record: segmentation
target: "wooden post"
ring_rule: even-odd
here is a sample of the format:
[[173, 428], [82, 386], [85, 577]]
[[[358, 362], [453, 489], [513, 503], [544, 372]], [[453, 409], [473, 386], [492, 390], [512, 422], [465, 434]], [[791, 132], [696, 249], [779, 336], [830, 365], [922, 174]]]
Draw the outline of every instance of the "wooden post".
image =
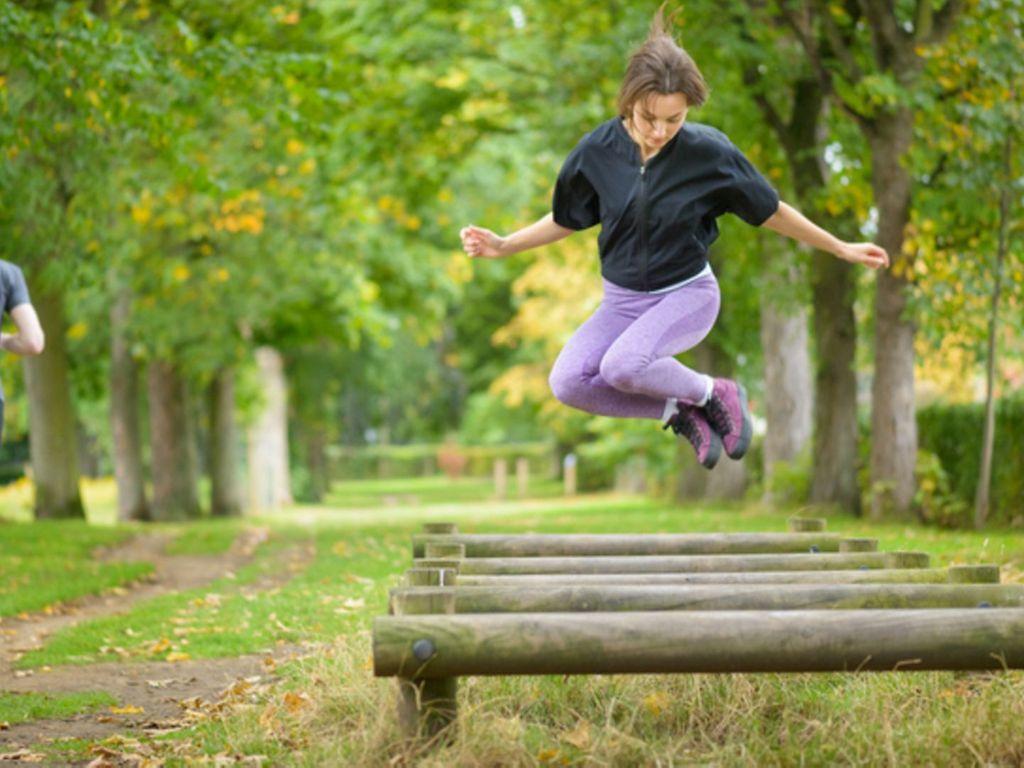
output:
[[[378, 676], [452, 677], [466, 675], [511, 675], [866, 671], [1024, 669], [1024, 610], [1017, 608], [971, 608], [965, 609], [794, 611], [720, 611], [565, 614], [491, 614], [439, 616], [378, 616], [373, 623], [374, 672]], [[413, 649], [424, 641], [430, 642], [428, 664]]]
[[495, 490], [495, 497], [499, 499], [505, 499], [507, 496], [508, 474], [508, 468], [506, 459], [502, 458], [498, 458], [494, 460], [493, 471]]
[[[429, 668], [436, 651], [435, 639], [427, 635], [412, 641], [405, 675], [399, 677], [399, 718], [404, 732], [409, 738], [445, 740], [446, 736], [442, 733], [455, 721], [457, 710], [457, 677], [452, 676], [423, 679], [419, 673]], [[437, 594], [425, 595], [406, 594], [393, 596], [391, 602], [395, 616], [410, 616], [426, 614], [450, 614], [454, 612], [454, 596], [446, 589]]]
[[449, 559], [460, 560], [466, 557], [466, 548], [464, 544], [455, 542], [433, 542], [425, 545], [424, 550], [425, 557], [431, 559]]
[[411, 568], [406, 571], [406, 585], [410, 587], [443, 587], [454, 586], [457, 582], [457, 570], [449, 568]]
[[813, 518], [791, 517], [788, 521], [789, 529], [794, 532], [819, 532], [826, 530], [826, 520], [822, 518]]
[[568, 453], [563, 460], [563, 491], [565, 496], [574, 496], [577, 492], [577, 456], [573, 453]]
[[518, 457], [516, 461], [516, 469], [517, 491], [518, 496], [522, 498], [528, 495], [529, 475], [529, 460], [525, 457]]

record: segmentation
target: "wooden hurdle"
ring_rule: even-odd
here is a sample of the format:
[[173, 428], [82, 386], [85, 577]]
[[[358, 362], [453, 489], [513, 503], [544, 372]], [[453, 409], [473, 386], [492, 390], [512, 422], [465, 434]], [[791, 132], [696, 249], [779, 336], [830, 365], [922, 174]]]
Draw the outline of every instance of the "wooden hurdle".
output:
[[399, 679], [401, 721], [410, 735], [435, 736], [456, 720], [457, 677], [473, 675], [910, 670], [927, 669], [974, 670], [1024, 668], [1024, 585], [1001, 585], [998, 566], [978, 565], [930, 568], [926, 552], [879, 552], [877, 540], [826, 535], [824, 520], [797, 518], [789, 520], [790, 533], [597, 535], [581, 534], [461, 534], [452, 523], [430, 524], [413, 541], [414, 567], [406, 573], [406, 587], [391, 590], [390, 616], [376, 618], [373, 628], [374, 672]]

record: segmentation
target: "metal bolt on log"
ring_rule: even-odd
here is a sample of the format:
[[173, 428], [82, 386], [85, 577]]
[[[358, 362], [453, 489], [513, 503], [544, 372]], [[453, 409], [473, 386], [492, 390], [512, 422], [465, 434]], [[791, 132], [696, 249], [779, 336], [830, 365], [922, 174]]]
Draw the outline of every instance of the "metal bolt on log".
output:
[[406, 571], [406, 584], [410, 587], [447, 587], [456, 585], [457, 570], [449, 568], [411, 568]]

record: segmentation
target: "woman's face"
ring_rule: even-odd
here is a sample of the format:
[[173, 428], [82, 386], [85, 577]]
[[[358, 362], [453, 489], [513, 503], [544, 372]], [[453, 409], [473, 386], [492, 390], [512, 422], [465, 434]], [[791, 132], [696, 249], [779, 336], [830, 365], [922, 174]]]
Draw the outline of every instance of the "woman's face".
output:
[[635, 132], [648, 149], [656, 151], [670, 140], [681, 128], [685, 120], [688, 109], [687, 99], [683, 93], [665, 94], [651, 94], [634, 102], [632, 113], [632, 123]]

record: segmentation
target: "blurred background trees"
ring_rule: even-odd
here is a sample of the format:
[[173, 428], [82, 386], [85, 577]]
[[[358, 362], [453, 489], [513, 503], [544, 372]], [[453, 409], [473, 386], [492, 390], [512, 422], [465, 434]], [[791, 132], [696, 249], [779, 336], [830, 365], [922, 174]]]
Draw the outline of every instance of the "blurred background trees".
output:
[[48, 351], [36, 360], [2, 359], [12, 477], [28, 443], [37, 517], [81, 516], [80, 475], [114, 475], [122, 519], [183, 519], [324, 497], [338, 473], [388, 472], [387, 446], [548, 443], [554, 469], [566, 453], [578, 454], [581, 484], [607, 487], [628, 466], [652, 492], [691, 495], [764, 495], [771, 500], [824, 503], [881, 517], [914, 515], [945, 524], [1018, 523], [1024, 492], [1024, 343], [1021, 148], [1024, 4], [1017, 0], [919, 2], [689, 2], [678, 5], [677, 36], [701, 66], [713, 95], [691, 118], [724, 129], [793, 205], [844, 238], [880, 242], [895, 257], [893, 270], [877, 277], [726, 217], [711, 257], [724, 291], [722, 320], [689, 362], [746, 382], [763, 432], [747, 460], [706, 474], [656, 426], [591, 417], [554, 403], [545, 380], [560, 346], [600, 300], [595, 230], [508, 260], [471, 263], [459, 250], [458, 229], [470, 221], [505, 232], [543, 216], [560, 162], [583, 134], [610, 116], [627, 54], [643, 38], [655, 6], [647, 3], [437, 1], [238, 4], [94, 1], [0, 3], [0, 257], [22, 266], [47, 333]]

